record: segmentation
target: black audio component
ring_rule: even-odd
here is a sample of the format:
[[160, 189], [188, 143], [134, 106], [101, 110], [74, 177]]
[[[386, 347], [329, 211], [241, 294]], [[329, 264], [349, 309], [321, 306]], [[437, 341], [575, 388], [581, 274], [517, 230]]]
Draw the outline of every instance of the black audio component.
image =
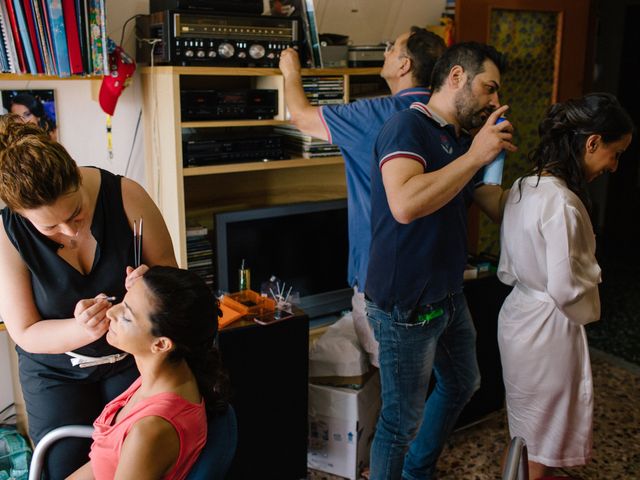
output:
[[150, 0], [149, 6], [151, 13], [167, 10], [186, 10], [191, 9], [204, 11], [208, 10], [219, 14], [224, 13], [261, 14], [263, 10], [263, 4], [262, 0]]
[[272, 134], [240, 134], [221, 136], [205, 136], [191, 137], [183, 142], [183, 166], [188, 167], [265, 160], [280, 160], [289, 158], [284, 149], [282, 135]]
[[181, 121], [199, 121], [233, 119], [272, 119], [278, 112], [278, 91], [266, 89], [248, 89], [244, 90], [223, 91], [213, 90], [181, 90]]
[[137, 59], [138, 63], [149, 63], [152, 49], [154, 64], [163, 64], [187, 66], [273, 67], [277, 67], [280, 52], [290, 46], [299, 49], [300, 21], [289, 17], [218, 15], [207, 12], [180, 11], [166, 10], [137, 18], [138, 35], [144, 38], [159, 39], [159, 43], [152, 48], [147, 42], [138, 42]]

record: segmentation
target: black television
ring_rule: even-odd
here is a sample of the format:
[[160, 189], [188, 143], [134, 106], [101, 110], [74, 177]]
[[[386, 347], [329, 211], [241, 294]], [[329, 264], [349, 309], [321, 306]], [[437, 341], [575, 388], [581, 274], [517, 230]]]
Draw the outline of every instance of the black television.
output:
[[352, 292], [347, 281], [348, 238], [347, 227], [347, 201], [337, 200], [288, 204], [270, 207], [219, 213], [214, 215], [216, 278], [217, 289], [228, 292], [236, 292], [239, 287], [239, 271], [243, 260], [251, 272], [250, 285], [252, 290], [260, 292], [261, 284], [274, 275], [300, 294], [300, 306], [310, 318], [332, 314], [351, 307]]

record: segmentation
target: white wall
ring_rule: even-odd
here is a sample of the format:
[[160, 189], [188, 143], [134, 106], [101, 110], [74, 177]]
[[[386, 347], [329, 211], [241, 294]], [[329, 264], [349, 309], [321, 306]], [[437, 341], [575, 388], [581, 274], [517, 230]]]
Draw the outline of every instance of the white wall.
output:
[[[142, 101], [139, 73], [135, 74], [133, 84], [124, 91], [118, 102], [112, 122], [113, 159], [109, 159], [107, 147], [106, 117], [97, 102], [100, 80], [56, 80], [0, 81], [0, 89], [55, 89], [60, 141], [80, 165], [92, 165], [101, 167], [118, 174], [124, 174], [130, 153], [133, 149], [127, 175], [145, 185], [142, 126], [140, 127], [134, 145], [134, 135]], [[446, 0], [328, 0], [315, 0], [320, 33], [336, 33], [349, 35], [354, 44], [376, 44], [386, 40], [393, 39], [413, 25], [437, 24]], [[124, 22], [130, 17], [138, 13], [148, 13], [148, 0], [106, 0], [108, 35], [115, 41], [119, 43]], [[125, 49], [130, 55], [135, 56], [134, 20], [127, 26], [124, 44]]]
[[319, 33], [335, 33], [349, 36], [354, 45], [374, 45], [388, 40], [392, 40], [402, 33], [409, 30], [412, 25], [422, 26], [431, 25], [437, 25], [447, 0], [315, 0], [315, 4]]

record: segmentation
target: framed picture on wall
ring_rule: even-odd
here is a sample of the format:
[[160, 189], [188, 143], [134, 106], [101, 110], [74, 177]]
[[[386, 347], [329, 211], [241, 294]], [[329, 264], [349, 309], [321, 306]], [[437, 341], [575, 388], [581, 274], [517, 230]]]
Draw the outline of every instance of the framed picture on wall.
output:
[[58, 140], [57, 135], [57, 126], [54, 94], [54, 90], [38, 89], [40, 90], [2, 90], [0, 97], [1, 101], [2, 113], [14, 113], [20, 116], [26, 122], [34, 123], [44, 129], [54, 140]]

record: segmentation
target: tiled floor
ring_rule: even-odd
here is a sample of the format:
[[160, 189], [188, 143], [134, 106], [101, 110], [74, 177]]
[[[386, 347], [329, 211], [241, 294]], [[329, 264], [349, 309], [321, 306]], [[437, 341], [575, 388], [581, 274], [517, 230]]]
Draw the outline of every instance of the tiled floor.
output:
[[[640, 367], [620, 361], [599, 352], [593, 352], [592, 360], [595, 394], [594, 443], [592, 463], [584, 467], [555, 472], [559, 475], [568, 475], [583, 480], [640, 480]], [[501, 477], [501, 458], [509, 440], [505, 412], [500, 411], [476, 425], [454, 433], [438, 464], [439, 480], [495, 480]], [[339, 478], [318, 472], [310, 472], [309, 480], [333, 480]]]

